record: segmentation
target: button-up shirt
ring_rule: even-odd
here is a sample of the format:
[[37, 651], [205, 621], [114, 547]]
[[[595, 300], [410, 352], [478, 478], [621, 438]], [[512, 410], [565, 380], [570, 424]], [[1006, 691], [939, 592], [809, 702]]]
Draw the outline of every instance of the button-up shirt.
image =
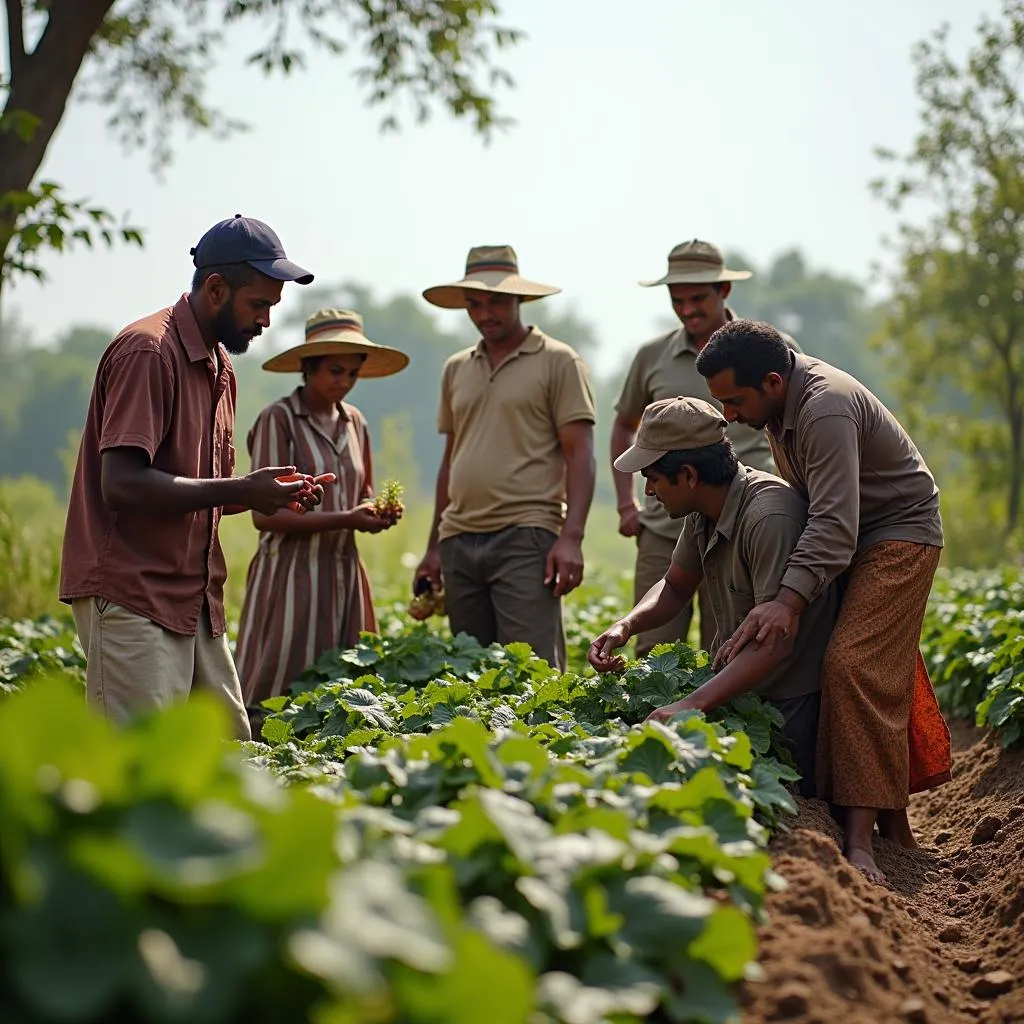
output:
[[218, 345], [216, 360], [205, 344], [186, 295], [174, 304], [127, 327], [112, 341], [99, 362], [84, 429], [69, 502], [62, 554], [60, 597], [66, 603], [77, 597], [102, 597], [181, 635], [195, 635], [204, 603], [208, 606], [213, 636], [225, 633], [223, 593], [227, 567], [217, 535], [221, 508], [167, 514], [112, 511], [104, 502], [101, 487], [101, 460], [104, 450], [129, 447], [144, 451], [152, 467], [172, 475], [196, 479], [232, 476], [235, 460], [233, 437], [236, 391], [235, 375], [226, 351]]
[[829, 582], [848, 568], [855, 554], [883, 541], [904, 541], [942, 547], [943, 541], [938, 488], [925, 462], [907, 432], [878, 398], [852, 376], [818, 359], [795, 354], [781, 424], [769, 424], [767, 432], [779, 474], [805, 496], [809, 503], [808, 525], [792, 553], [782, 584], [812, 601]]
[[[775, 598], [786, 571], [786, 563], [804, 530], [808, 506], [801, 496], [780, 478], [739, 465], [717, 522], [697, 512], [685, 517], [672, 559], [685, 570], [703, 574], [716, 626], [712, 654], [735, 632], [753, 606]], [[804, 695], [819, 689], [821, 663], [838, 613], [838, 591], [832, 584], [804, 611], [792, 651], [754, 690], [765, 699], [780, 700]]]

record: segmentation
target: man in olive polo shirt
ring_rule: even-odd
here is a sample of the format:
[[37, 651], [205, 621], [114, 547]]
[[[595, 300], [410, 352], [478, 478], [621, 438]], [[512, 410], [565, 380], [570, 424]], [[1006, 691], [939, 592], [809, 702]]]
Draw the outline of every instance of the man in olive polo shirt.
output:
[[593, 430], [596, 406], [587, 368], [574, 349], [521, 322], [520, 305], [560, 291], [520, 276], [515, 251], [509, 246], [471, 248], [462, 280], [425, 290], [424, 299], [441, 308], [464, 308], [482, 337], [476, 345], [449, 357], [443, 369], [438, 425], [446, 443], [437, 480], [435, 514], [426, 554], [416, 572], [416, 580], [427, 578], [436, 592], [444, 585], [446, 609], [453, 633], [466, 632], [482, 644], [527, 642], [541, 658], [562, 669], [567, 664], [560, 598], [580, 584], [583, 574], [582, 539], [594, 488]]
[[[674, 312], [681, 326], [645, 344], [636, 352], [616, 403], [610, 446], [619, 515], [619, 533], [637, 540], [633, 599], [638, 600], [663, 576], [670, 563], [679, 528], [658, 501], [648, 498], [642, 508], [636, 502], [633, 474], [614, 469], [615, 460], [631, 445], [644, 409], [654, 401], [683, 395], [713, 402], [704, 379], [695, 368], [697, 356], [715, 330], [735, 317], [727, 302], [733, 282], [751, 278], [751, 272], [726, 268], [722, 251], [712, 243], [694, 239], [676, 246], [669, 255], [667, 274], [656, 280], [640, 282], [644, 287], [667, 286]], [[770, 447], [762, 434], [739, 423], [729, 425], [727, 432], [740, 463], [769, 473], [773, 468]], [[694, 604], [690, 601], [672, 619], [655, 629], [646, 630], [636, 638], [636, 656], [643, 656], [659, 643], [687, 638]], [[701, 604], [700, 646], [707, 650], [715, 636], [710, 614], [703, 607], [703, 589], [697, 591]], [[800, 350], [795, 341], [788, 339], [794, 349]]]
[[804, 530], [808, 507], [800, 495], [780, 478], [739, 464], [722, 413], [705, 401], [680, 397], [653, 402], [643, 414], [634, 444], [615, 461], [617, 470], [643, 473], [647, 492], [681, 528], [668, 570], [626, 616], [594, 640], [587, 655], [597, 671], [619, 670], [625, 662], [612, 653], [638, 632], [659, 626], [677, 614], [703, 582], [715, 636], [709, 648], [719, 672], [685, 699], [656, 710], [651, 717], [666, 720], [683, 709], [712, 710], [749, 689], [778, 706], [786, 720], [785, 733], [802, 776], [801, 792], [813, 796], [821, 664], [837, 611], [836, 587], [826, 587], [808, 609], [805, 630], [773, 646], [752, 644], [743, 655], [724, 665], [720, 656], [722, 644], [756, 604], [778, 591], [789, 557]]
[[296, 467], [270, 467], [234, 478], [235, 377], [228, 353], [242, 354], [269, 324], [270, 308], [279, 301], [285, 280], [307, 285], [314, 277], [288, 259], [276, 234], [265, 223], [238, 215], [213, 226], [192, 250], [195, 269], [191, 290], [174, 304], [124, 328], [100, 358], [85, 424], [68, 508], [61, 563], [60, 600], [70, 604], [87, 661], [87, 699], [113, 721], [121, 722], [205, 689], [228, 705], [237, 737], [250, 738], [250, 728], [225, 631], [223, 596], [226, 567], [217, 532], [221, 514], [254, 510], [270, 515], [295, 502], [307, 510], [319, 504], [323, 491], [300, 480], [283, 484], [276, 477], [294, 473]]
[[[806, 610], [837, 577], [843, 577], [842, 605], [823, 665], [823, 692], [818, 761], [819, 795], [843, 810], [846, 857], [871, 880], [884, 880], [873, 858], [872, 835], [877, 820], [881, 834], [908, 847], [916, 845], [906, 813], [910, 792], [933, 787], [950, 778], [949, 738], [919, 653], [921, 625], [943, 542], [938, 487], [911, 438], [887, 408], [859, 381], [827, 363], [789, 351], [778, 331], [766, 323], [736, 320], [717, 331], [696, 362], [728, 419], [766, 430], [779, 473], [809, 501], [809, 520], [792, 551], [775, 595], [759, 600], [726, 643], [733, 658], [751, 642], [771, 646], [807, 632]], [[930, 744], [921, 754], [931, 765], [921, 779], [912, 779], [908, 726], [913, 711], [916, 734], [927, 734]]]

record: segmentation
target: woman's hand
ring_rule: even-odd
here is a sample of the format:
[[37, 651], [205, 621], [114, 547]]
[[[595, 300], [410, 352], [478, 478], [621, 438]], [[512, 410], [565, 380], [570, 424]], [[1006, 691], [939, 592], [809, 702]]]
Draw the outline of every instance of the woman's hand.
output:
[[365, 502], [350, 510], [348, 514], [349, 520], [349, 528], [357, 532], [379, 533], [393, 526], [397, 520], [382, 517], [375, 510], [372, 502]]

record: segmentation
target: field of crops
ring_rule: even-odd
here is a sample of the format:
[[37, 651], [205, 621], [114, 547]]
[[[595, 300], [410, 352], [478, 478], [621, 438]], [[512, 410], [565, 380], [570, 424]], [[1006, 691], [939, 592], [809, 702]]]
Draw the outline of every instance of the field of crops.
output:
[[952, 715], [976, 720], [976, 725], [995, 728], [1005, 746], [1024, 740], [1024, 575], [1014, 572], [971, 573], [962, 571], [940, 577], [933, 591], [932, 604], [921, 641], [940, 703]]
[[[688, 712], [667, 725], [644, 722], [650, 710], [693, 689], [709, 672], [685, 644], [660, 651], [614, 678], [582, 671], [585, 643], [619, 611], [624, 595], [615, 587], [593, 586], [569, 617], [573, 671], [561, 676], [521, 645], [485, 648], [431, 625], [413, 626], [396, 605], [382, 614], [382, 636], [325, 656], [297, 681], [295, 695], [270, 702], [260, 742], [227, 746], [221, 709], [197, 700], [117, 734], [83, 705], [83, 660], [66, 622], [50, 619], [0, 623], [0, 1020], [15, 1022], [272, 1022], [452, 1024], [607, 1024], [739, 1020], [740, 992], [760, 976], [756, 934], [773, 926], [765, 905], [787, 885], [773, 867], [768, 842], [794, 825], [797, 802], [786, 787], [797, 778], [778, 745], [777, 712], [750, 695], [708, 718]], [[955, 576], [938, 582], [927, 624], [924, 647], [945, 707], [996, 727], [1005, 745], [1021, 739], [1024, 699], [1019, 663], [1021, 578]]]

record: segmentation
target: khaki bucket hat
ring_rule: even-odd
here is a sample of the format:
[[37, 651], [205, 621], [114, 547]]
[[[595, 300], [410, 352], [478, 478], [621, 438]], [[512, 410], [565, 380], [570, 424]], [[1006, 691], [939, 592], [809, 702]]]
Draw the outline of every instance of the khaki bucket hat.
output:
[[731, 270], [726, 267], [722, 250], [712, 243], [695, 239], [673, 247], [668, 258], [668, 272], [659, 279], [638, 282], [645, 287], [675, 284], [700, 284], [749, 279], [752, 275], [751, 271]]
[[465, 289], [493, 292], [518, 296], [523, 301], [532, 301], [561, 292], [560, 288], [538, 283], [521, 276], [519, 272], [516, 252], [510, 245], [473, 247], [467, 258], [464, 278], [459, 281], [429, 288], [422, 293], [424, 298], [432, 304], [444, 308], [466, 308]]
[[615, 469], [627, 473], [637, 472], [649, 466], [669, 452], [691, 450], [717, 444], [725, 438], [727, 422], [722, 414], [713, 406], [703, 400], [680, 396], [655, 402], [645, 408], [638, 427], [634, 444], [613, 461]]
[[366, 358], [360, 370], [360, 378], [384, 377], [401, 371], [409, 362], [409, 356], [399, 350], [370, 341], [363, 333], [363, 318], [354, 311], [339, 309], [323, 309], [309, 316], [305, 325], [305, 342], [276, 355], [262, 364], [263, 369], [272, 372], [300, 372], [303, 358], [316, 356], [365, 354]]

